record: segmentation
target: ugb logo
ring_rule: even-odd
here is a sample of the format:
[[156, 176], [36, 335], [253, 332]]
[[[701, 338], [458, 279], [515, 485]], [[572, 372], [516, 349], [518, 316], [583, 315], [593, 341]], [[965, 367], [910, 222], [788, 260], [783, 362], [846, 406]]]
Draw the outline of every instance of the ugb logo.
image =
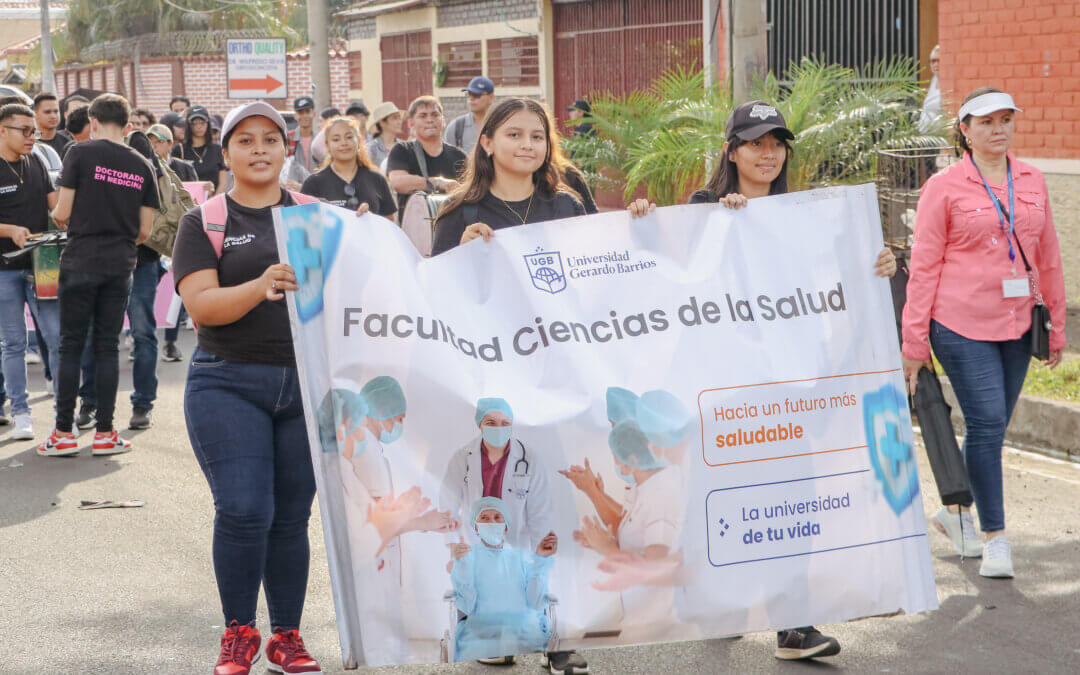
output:
[[545, 252], [537, 250], [539, 252], [523, 256], [532, 282], [537, 289], [553, 294], [563, 291], [566, 287], [566, 280], [562, 262], [561, 255], [558, 251]]

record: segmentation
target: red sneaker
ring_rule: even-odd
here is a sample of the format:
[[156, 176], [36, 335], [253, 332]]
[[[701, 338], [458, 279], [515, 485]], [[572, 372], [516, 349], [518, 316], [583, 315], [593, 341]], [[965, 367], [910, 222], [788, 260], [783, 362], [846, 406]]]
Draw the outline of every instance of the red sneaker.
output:
[[54, 429], [46, 441], [39, 445], [36, 450], [38, 455], [50, 457], [55, 456], [67, 456], [79, 454], [78, 444], [76, 438], [72, 432], [64, 432]]
[[268, 661], [267, 669], [271, 671], [288, 674], [305, 673], [322, 673], [320, 665], [307, 651], [297, 629], [287, 630], [275, 629], [273, 636], [267, 641], [266, 650]]
[[102, 456], [126, 453], [132, 450], [132, 443], [120, 437], [115, 430], [107, 432], [96, 432], [92, 447], [92, 455], [97, 456]]
[[249, 675], [252, 664], [259, 659], [260, 653], [261, 636], [257, 629], [249, 625], [240, 625], [234, 620], [226, 630], [221, 639], [221, 650], [213, 675]]

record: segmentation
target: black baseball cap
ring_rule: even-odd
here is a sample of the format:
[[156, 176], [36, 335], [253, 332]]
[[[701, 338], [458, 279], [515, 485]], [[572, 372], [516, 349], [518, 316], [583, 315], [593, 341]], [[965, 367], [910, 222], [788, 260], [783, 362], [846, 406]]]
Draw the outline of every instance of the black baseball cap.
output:
[[320, 113], [320, 117], [325, 120], [342, 115], [339, 109], [335, 107], [328, 107], [323, 109]]
[[315, 108], [314, 100], [308, 96], [302, 96], [295, 99], [293, 105], [293, 109], [298, 112], [304, 110]]
[[780, 112], [774, 107], [762, 101], [751, 101], [736, 107], [732, 112], [728, 120], [726, 128], [726, 137], [730, 139], [736, 137], [744, 141], [753, 141], [767, 133], [774, 132], [778, 137], [788, 140], [794, 140], [795, 136], [786, 126], [786, 122]]
[[571, 105], [567, 107], [567, 110], [579, 110], [585, 113], [591, 113], [591, 105], [587, 100], [583, 99], [577, 99]]
[[361, 101], [351, 101], [345, 111], [346, 115], [360, 114], [365, 115], [371, 115], [366, 105]]
[[189, 123], [195, 119], [200, 118], [208, 122], [210, 121], [210, 115], [208, 111], [204, 106], [197, 105], [189, 108], [186, 113], [186, 119]]

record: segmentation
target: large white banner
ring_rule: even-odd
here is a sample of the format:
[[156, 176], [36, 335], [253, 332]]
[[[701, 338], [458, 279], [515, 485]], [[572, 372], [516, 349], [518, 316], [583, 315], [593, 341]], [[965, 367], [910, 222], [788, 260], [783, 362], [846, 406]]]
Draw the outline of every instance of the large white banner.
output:
[[296, 269], [301, 288], [289, 302], [345, 664], [377, 665], [497, 656], [540, 650], [704, 638], [937, 608], [937, 603], [888, 283], [872, 273], [882, 242], [874, 188], [865, 186], [819, 190], [754, 200], [738, 212], [715, 205], [675, 206], [632, 221], [623, 211], [501, 230], [491, 242], [476, 241], [433, 259], [422, 259], [398, 227], [381, 218], [317, 204], [284, 209], [276, 214], [279, 251]]

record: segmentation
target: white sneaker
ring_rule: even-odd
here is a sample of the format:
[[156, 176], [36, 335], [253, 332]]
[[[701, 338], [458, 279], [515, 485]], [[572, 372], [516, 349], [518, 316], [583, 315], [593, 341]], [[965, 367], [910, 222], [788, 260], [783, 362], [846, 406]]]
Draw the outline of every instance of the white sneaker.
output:
[[964, 557], [979, 557], [983, 555], [983, 546], [980, 540], [970, 511], [962, 511], [958, 513], [949, 512], [947, 508], [943, 506], [935, 515], [932, 522], [937, 529], [949, 537], [956, 553]]
[[41, 356], [36, 352], [27, 351], [25, 354], [25, 363], [29, 365], [41, 364], [42, 360]]
[[14, 415], [14, 422], [15, 428], [10, 437], [13, 440], [32, 440], [34, 436], [31, 417], [30, 413], [23, 413]]
[[993, 578], [1010, 578], [1015, 577], [1011, 557], [1011, 544], [1005, 536], [999, 535], [985, 543], [982, 563], [979, 572], [981, 576]]

